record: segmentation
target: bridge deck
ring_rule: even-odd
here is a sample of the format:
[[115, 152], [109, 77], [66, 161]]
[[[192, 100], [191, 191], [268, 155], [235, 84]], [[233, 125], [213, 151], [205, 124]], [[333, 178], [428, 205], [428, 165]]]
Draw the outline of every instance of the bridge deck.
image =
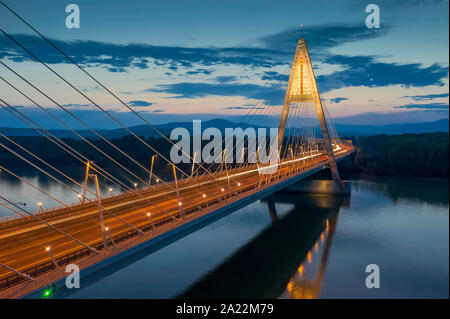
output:
[[[109, 228], [116, 245], [116, 251], [112, 250], [96, 255], [85, 247], [36, 220], [31, 218], [22, 218], [0, 223], [0, 260], [9, 266], [34, 278], [57, 269], [44, 247], [51, 246], [53, 255], [60, 266], [75, 262], [80, 265], [86, 260], [85, 267], [125, 250], [132, 241], [142, 242], [225, 206], [238, 199], [248, 196], [259, 188], [267, 187], [282, 180], [289, 179], [327, 163], [327, 157], [322, 153], [317, 153], [310, 159], [297, 158], [284, 160], [277, 171], [271, 175], [262, 175], [260, 180], [256, 165], [230, 170], [231, 192], [228, 188], [227, 177], [223, 175], [179, 181], [180, 196], [185, 217], [181, 215], [175, 189], [166, 185], [160, 185], [142, 190], [123, 194], [102, 200], [104, 208], [145, 233], [142, 237], [137, 231], [108, 213], [104, 213], [105, 223]], [[46, 221], [95, 249], [104, 251], [102, 235], [96, 203], [73, 205], [65, 209], [59, 209], [41, 214]], [[0, 294], [9, 292], [20, 283], [25, 283], [27, 279], [0, 267]], [[338, 159], [347, 156], [355, 150], [352, 145], [343, 144], [335, 154]], [[152, 223], [147, 215], [147, 211], [152, 213]], [[157, 204], [164, 212], [151, 205]], [[108, 243], [109, 249], [113, 244], [109, 238]], [[61, 272], [54, 279], [65, 275]], [[34, 281], [32, 289], [38, 289]], [[46, 285], [43, 280], [38, 286]]]

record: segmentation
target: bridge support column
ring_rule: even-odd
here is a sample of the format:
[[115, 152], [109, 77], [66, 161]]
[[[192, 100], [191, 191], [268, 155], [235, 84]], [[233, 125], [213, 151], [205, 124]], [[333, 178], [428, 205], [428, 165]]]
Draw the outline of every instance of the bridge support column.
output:
[[85, 203], [86, 199], [86, 193], [88, 180], [89, 174], [90, 166], [92, 162], [93, 161], [88, 161], [86, 164], [85, 177], [83, 187], [83, 194], [81, 200], [83, 205]]
[[271, 221], [273, 224], [278, 218], [275, 205], [273, 198], [268, 197], [270, 198], [267, 199], [267, 203], [270, 215]]
[[151, 163], [151, 167], [150, 171], [149, 180], [148, 186], [151, 186], [153, 172], [153, 168], [155, 159], [157, 156], [156, 154], [152, 156]]
[[181, 202], [179, 190], [177, 176], [176, 172], [176, 168], [174, 164], [172, 164], [173, 168], [174, 179], [176, 188], [177, 198], [179, 208], [180, 216], [184, 218], [185, 216], [182, 206], [182, 202]]
[[100, 223], [102, 234], [103, 240], [104, 242], [105, 252], [108, 248], [108, 246], [105, 232], [106, 232], [105, 224], [104, 223], [103, 208], [102, 208], [100, 192], [99, 187], [98, 178], [96, 174], [93, 174], [89, 176], [92, 176], [94, 179], [96, 188], [97, 200], [97, 207], [98, 205]]

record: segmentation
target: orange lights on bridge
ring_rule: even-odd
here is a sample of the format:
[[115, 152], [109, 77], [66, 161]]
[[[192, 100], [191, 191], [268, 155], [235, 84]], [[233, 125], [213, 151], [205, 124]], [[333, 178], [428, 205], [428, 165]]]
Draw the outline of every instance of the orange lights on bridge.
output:
[[299, 275], [300, 275], [301, 278], [302, 276], [304, 271], [304, 267], [302, 263], [298, 268], [298, 270], [297, 270]]

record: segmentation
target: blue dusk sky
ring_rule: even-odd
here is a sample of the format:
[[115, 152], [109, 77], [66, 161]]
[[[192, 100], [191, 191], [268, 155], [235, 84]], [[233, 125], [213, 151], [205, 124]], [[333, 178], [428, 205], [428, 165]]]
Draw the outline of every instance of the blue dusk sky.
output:
[[[218, 118], [238, 119], [261, 101], [267, 105], [281, 105], [297, 40], [302, 36], [307, 41], [320, 92], [336, 122], [358, 124], [381, 124], [430, 121], [449, 117], [449, 30], [448, 1], [430, 0], [337, 1], [191, 0], [154, 1], [150, 0], [106, 1], [76, 0], [72, 1], [52, 0], [2, 0], [104, 84], [152, 123]], [[129, 125], [143, 124], [114, 99], [33, 32], [0, 4], [0, 28], [69, 80], [101, 106], [119, 116]], [[58, 102], [99, 128], [115, 127], [95, 107], [52, 74], [0, 32], [0, 60], [49, 94]], [[0, 97], [46, 127], [61, 127], [0, 79]], [[39, 95], [0, 64], [0, 75], [42, 105], [56, 110], [54, 104]], [[365, 7], [372, 2], [380, 7], [381, 28], [367, 28]], [[80, 7], [80, 28], [67, 29], [65, 7], [73, 2]], [[0, 109], [0, 126], [25, 127], [2, 109]]]

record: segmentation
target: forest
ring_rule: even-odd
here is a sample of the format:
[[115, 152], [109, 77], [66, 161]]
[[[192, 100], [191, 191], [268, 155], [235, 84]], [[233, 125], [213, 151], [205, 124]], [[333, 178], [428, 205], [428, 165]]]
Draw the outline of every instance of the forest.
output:
[[412, 176], [431, 177], [448, 178], [449, 174], [449, 133], [436, 133], [388, 135], [384, 134], [379, 135], [351, 138], [356, 148], [356, 153], [353, 160], [352, 171], [356, 173], [367, 173], [382, 176]]

